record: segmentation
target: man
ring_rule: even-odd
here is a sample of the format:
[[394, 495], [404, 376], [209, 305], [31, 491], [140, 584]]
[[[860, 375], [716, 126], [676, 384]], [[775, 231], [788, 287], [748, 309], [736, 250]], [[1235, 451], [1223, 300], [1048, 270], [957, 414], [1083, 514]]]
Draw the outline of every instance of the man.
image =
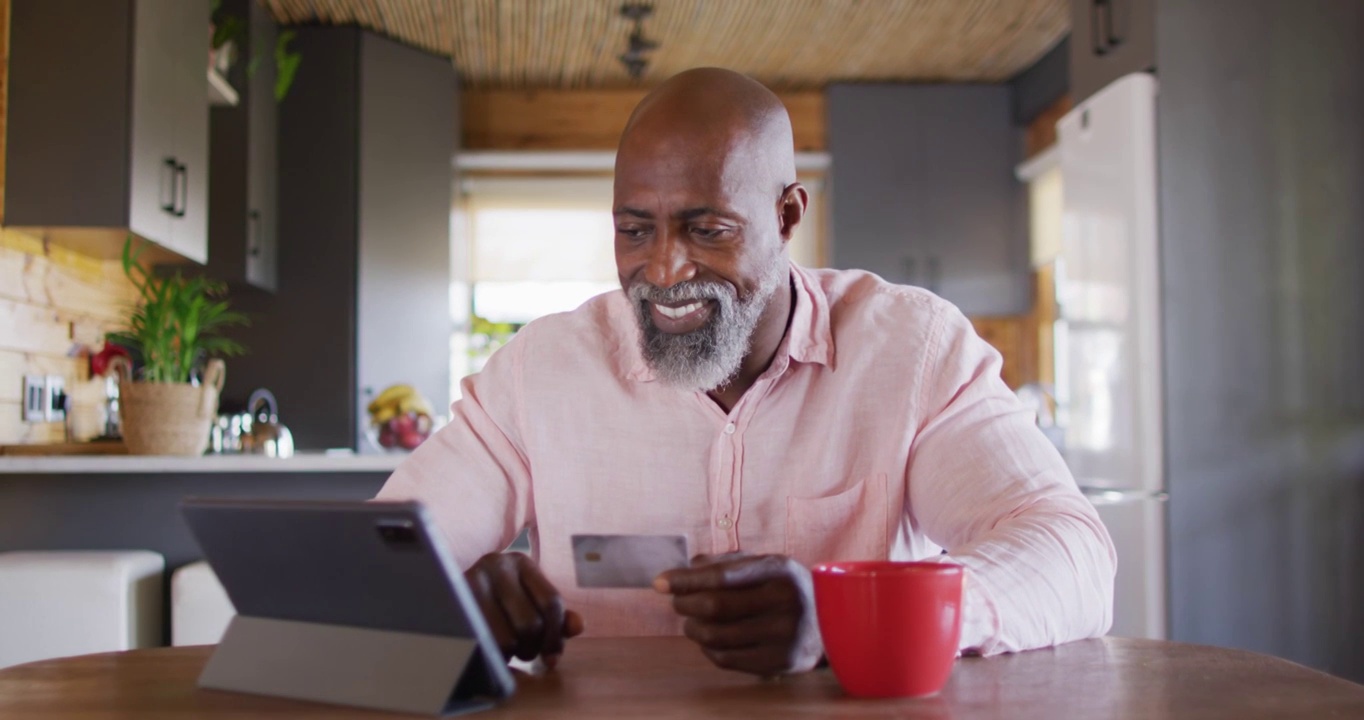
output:
[[[920, 289], [892, 285], [864, 271], [805, 270], [789, 263], [785, 248], [806, 212], [807, 192], [796, 180], [790, 120], [779, 100], [760, 84], [730, 71], [698, 68], [670, 79], [639, 103], [621, 138], [615, 169], [615, 253], [623, 292], [598, 296], [577, 310], [532, 322], [477, 375], [466, 379], [452, 422], [416, 451], [387, 482], [379, 499], [421, 499], [433, 511], [505, 653], [529, 660], [540, 654], [552, 663], [576, 634], [637, 635], [685, 633], [720, 667], [766, 675], [812, 669], [822, 655], [807, 565], [833, 559], [928, 559], [958, 562], [967, 568], [961, 650], [987, 654], [1032, 648], [1102, 634], [1110, 624], [1114, 556], [1109, 536], [1053, 449], [999, 377], [1000, 359], [953, 306]], [[698, 556], [691, 567], [662, 574], [652, 590], [576, 588], [569, 542], [575, 533], [682, 534]], [[498, 552], [529, 527], [534, 558]]]

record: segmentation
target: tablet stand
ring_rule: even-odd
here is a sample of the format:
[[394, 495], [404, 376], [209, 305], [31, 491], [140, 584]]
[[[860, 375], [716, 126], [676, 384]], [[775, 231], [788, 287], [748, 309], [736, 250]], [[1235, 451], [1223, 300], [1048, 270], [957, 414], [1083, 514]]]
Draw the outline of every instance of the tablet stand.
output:
[[199, 678], [200, 687], [428, 715], [455, 715], [493, 707], [493, 701], [482, 696], [490, 688], [478, 646], [474, 639], [236, 615]]

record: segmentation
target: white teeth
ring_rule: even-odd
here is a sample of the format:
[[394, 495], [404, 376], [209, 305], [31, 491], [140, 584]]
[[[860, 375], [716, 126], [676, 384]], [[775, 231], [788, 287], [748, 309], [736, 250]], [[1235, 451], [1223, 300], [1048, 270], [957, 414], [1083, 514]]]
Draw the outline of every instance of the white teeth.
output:
[[676, 308], [669, 307], [655, 303], [654, 306], [662, 315], [674, 319], [679, 319], [701, 308], [702, 302], [695, 302], [684, 306]]

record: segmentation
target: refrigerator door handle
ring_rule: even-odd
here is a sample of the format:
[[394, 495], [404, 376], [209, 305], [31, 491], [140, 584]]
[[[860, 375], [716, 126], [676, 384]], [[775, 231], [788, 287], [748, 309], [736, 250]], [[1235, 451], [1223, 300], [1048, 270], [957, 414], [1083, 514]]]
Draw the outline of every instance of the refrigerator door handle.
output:
[[1164, 502], [1168, 500], [1168, 493], [1163, 491], [1154, 491], [1081, 485], [1078, 489], [1095, 505], [1113, 505], [1144, 501]]

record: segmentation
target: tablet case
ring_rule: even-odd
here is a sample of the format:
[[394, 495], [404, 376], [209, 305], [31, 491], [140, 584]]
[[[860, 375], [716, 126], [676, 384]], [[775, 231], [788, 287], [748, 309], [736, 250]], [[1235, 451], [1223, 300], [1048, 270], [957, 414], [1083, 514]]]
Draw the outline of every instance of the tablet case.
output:
[[452, 715], [488, 708], [514, 691], [514, 682], [463, 578], [422, 507], [412, 503], [321, 502], [186, 499], [182, 513], [238, 612], [198, 680], [201, 687], [430, 715]]

